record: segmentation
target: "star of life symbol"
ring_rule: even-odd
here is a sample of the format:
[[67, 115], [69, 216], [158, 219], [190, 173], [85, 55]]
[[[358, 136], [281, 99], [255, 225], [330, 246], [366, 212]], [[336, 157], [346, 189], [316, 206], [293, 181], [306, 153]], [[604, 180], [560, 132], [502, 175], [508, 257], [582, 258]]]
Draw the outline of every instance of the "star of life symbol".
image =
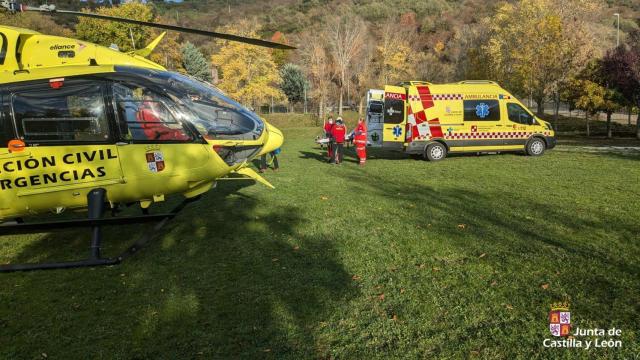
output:
[[553, 304], [551, 307], [551, 311], [549, 314], [549, 327], [550, 331], [553, 336], [561, 337], [568, 336], [570, 332], [571, 324], [571, 316], [568, 304]]
[[481, 103], [476, 106], [476, 115], [481, 118], [483, 119], [489, 115], [489, 107], [488, 105], [484, 103]]
[[394, 137], [398, 137], [402, 135], [402, 130], [400, 126], [397, 125], [392, 129]]
[[155, 152], [148, 152], [145, 154], [148, 167], [149, 170], [155, 173], [163, 171], [165, 169], [165, 165], [164, 158], [162, 152], [158, 151], [153, 151]]

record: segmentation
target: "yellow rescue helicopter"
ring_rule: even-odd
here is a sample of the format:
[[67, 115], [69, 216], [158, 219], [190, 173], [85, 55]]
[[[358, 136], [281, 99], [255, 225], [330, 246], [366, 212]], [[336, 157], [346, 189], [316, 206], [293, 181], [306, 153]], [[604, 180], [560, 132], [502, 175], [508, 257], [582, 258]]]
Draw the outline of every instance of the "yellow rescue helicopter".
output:
[[[93, 227], [91, 258], [73, 262], [0, 266], [0, 271], [8, 271], [102, 265], [117, 263], [149, 239], [143, 239], [119, 257], [107, 259], [100, 257], [101, 225], [159, 221], [156, 230], [192, 200], [214, 187], [217, 180], [231, 175], [252, 178], [266, 185], [272, 186], [248, 167], [250, 160], [281, 147], [283, 134], [258, 116], [211, 85], [191, 77], [169, 71], [146, 58], [160, 42], [164, 33], [144, 48], [128, 53], [76, 39], [46, 35], [26, 29], [0, 26], [0, 186], [0, 235], [82, 226]], [[69, 14], [185, 32], [279, 49], [294, 48], [287, 45], [227, 34], [81, 12], [59, 10], [51, 5], [32, 7], [5, 0], [0, 2], [0, 8], [8, 12], [35, 11], [51, 14]], [[23, 222], [24, 217], [50, 212], [58, 214], [70, 209], [88, 209], [88, 218], [31, 223]], [[182, 194], [187, 200], [170, 213], [153, 215], [146, 211], [152, 203], [163, 201], [169, 194]], [[139, 203], [144, 215], [124, 217], [102, 217], [105, 210], [111, 209], [114, 214], [121, 205]]]

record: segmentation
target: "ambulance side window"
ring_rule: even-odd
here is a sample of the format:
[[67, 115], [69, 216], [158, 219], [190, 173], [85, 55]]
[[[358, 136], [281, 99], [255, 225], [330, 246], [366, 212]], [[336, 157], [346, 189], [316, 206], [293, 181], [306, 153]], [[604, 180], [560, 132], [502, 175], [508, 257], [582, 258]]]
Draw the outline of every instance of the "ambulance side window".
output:
[[515, 103], [508, 103], [507, 106], [509, 120], [516, 123], [527, 125], [534, 125], [535, 121], [532, 115], [520, 105]]
[[102, 143], [110, 141], [110, 128], [104, 100], [104, 86], [100, 83], [82, 81], [63, 84], [60, 88], [51, 88], [48, 83], [46, 87], [27, 87], [15, 90], [11, 97], [11, 105], [20, 136], [28, 143], [74, 143], [78, 142], [91, 143]]
[[464, 121], [500, 121], [500, 109], [498, 100], [464, 100]]

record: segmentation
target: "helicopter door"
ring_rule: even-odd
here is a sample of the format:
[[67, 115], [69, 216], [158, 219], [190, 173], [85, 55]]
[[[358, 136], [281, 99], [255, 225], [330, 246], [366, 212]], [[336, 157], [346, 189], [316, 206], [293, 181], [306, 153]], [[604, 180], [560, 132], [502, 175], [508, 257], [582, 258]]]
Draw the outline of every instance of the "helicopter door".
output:
[[41, 196], [49, 204], [62, 203], [69, 204], [67, 190], [81, 203], [85, 201], [86, 189], [122, 183], [122, 173], [115, 144], [115, 136], [109, 120], [109, 114], [105, 101], [106, 83], [94, 80], [68, 79], [56, 79], [8, 87], [8, 96], [3, 97], [4, 110], [2, 115], [6, 118], [12, 115], [18, 138], [26, 144], [25, 150], [4, 154], [1, 160], [0, 187], [4, 191], [15, 191], [18, 198], [28, 198], [31, 208], [39, 208], [39, 203], [34, 196]]
[[190, 129], [179, 120], [173, 100], [143, 85], [128, 83], [113, 83], [112, 88], [116, 116], [118, 120], [121, 140], [118, 144], [118, 153], [121, 158], [124, 175], [128, 182], [136, 182], [145, 187], [136, 196], [143, 198], [149, 195], [144, 193], [149, 191], [153, 195], [162, 195], [169, 192], [183, 191], [200, 180], [194, 170], [206, 166], [209, 159], [208, 147], [200, 142]]

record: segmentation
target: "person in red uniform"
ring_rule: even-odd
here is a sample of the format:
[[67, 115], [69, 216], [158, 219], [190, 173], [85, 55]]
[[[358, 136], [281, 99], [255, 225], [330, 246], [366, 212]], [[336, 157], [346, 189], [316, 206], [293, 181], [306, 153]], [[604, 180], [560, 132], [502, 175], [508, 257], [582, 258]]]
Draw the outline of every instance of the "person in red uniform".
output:
[[354, 131], [354, 141], [356, 148], [356, 153], [359, 159], [359, 165], [364, 166], [366, 159], [367, 130], [363, 119], [360, 118], [356, 127]]
[[139, 107], [136, 116], [136, 120], [139, 122], [147, 140], [174, 140], [183, 141], [188, 140], [191, 138], [180, 129], [172, 129], [163, 123], [159, 116], [161, 112], [158, 103], [149, 97], [146, 96], [144, 100]]
[[333, 127], [331, 132], [333, 140], [335, 143], [334, 155], [334, 159], [333, 163], [338, 164], [342, 163], [343, 155], [343, 145], [345, 140], [345, 136], [347, 131], [346, 127], [343, 122], [342, 118], [338, 117], [335, 124]]
[[325, 123], [324, 127], [325, 137], [330, 139], [328, 140], [330, 140], [327, 144], [327, 156], [331, 162], [332, 158], [333, 160], [333, 149], [331, 137], [331, 131], [334, 125], [334, 123], [332, 117], [329, 117], [328, 121]]

